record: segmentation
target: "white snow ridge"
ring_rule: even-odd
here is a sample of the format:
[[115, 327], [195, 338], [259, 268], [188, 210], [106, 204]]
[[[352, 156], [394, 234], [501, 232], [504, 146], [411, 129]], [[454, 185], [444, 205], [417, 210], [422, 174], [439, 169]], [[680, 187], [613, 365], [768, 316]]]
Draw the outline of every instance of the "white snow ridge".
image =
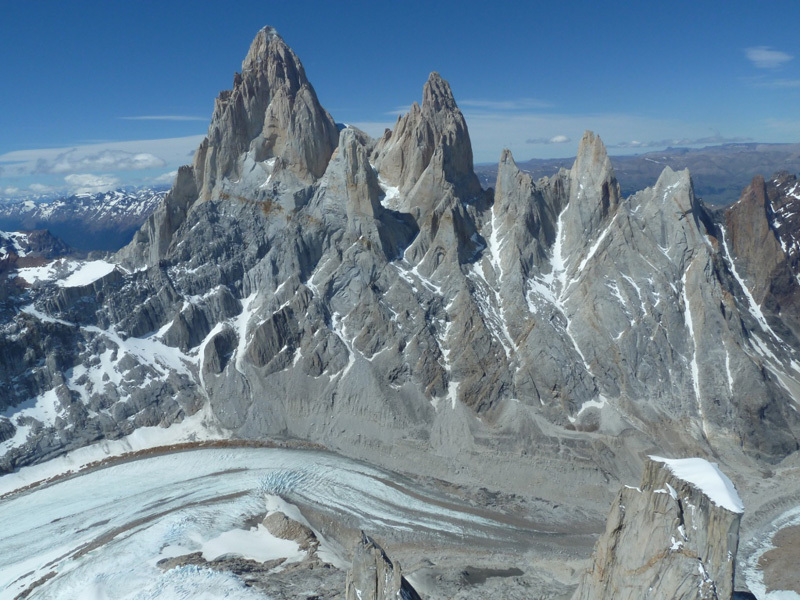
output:
[[719, 469], [717, 464], [701, 458], [671, 459], [655, 456], [649, 456], [652, 460], [666, 465], [675, 476], [695, 486], [708, 496], [713, 503], [734, 513], [744, 513], [744, 505], [731, 480]]

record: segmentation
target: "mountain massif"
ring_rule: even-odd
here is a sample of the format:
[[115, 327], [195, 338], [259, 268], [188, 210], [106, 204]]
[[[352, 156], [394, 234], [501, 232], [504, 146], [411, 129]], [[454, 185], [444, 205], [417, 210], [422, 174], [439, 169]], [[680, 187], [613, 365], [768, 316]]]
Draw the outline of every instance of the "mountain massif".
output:
[[0, 327], [0, 377], [7, 391], [0, 399], [0, 470], [11, 471], [101, 439], [121, 437], [143, 426], [169, 426], [208, 406], [218, 426], [239, 439], [304, 440], [397, 471], [526, 496], [535, 514], [550, 522], [599, 522], [620, 482], [638, 476], [648, 453], [714, 456], [735, 473], [759, 472], [798, 451], [800, 384], [797, 215], [800, 187], [792, 176], [753, 180], [741, 200], [722, 213], [708, 210], [696, 197], [690, 173], [665, 168], [653, 186], [625, 197], [600, 136], [586, 132], [572, 167], [537, 180], [519, 169], [509, 150], [502, 153], [493, 190], [483, 190], [474, 171], [468, 127], [446, 80], [431, 72], [421, 99], [376, 141], [352, 126], [339, 129], [318, 99], [298, 58], [275, 31], [265, 27], [256, 37], [230, 90], [218, 95], [207, 137], [156, 209], [102, 277], [80, 286], [36, 285], [17, 298], [18, 311]]

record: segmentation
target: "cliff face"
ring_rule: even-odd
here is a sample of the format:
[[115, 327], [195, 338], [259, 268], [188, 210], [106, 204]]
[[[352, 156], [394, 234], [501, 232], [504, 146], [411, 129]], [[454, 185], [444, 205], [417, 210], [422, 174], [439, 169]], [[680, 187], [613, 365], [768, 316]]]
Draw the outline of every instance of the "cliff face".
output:
[[768, 308], [770, 312], [781, 314], [786, 325], [791, 328], [795, 336], [800, 335], [800, 287], [797, 277], [800, 272], [800, 245], [798, 237], [798, 226], [800, 222], [800, 187], [795, 176], [783, 172], [776, 174], [770, 181], [756, 175], [748, 187], [744, 189], [739, 200], [724, 212], [724, 223], [727, 242], [740, 276], [756, 304]]
[[572, 600], [638, 600], [644, 598], [679, 600], [711, 599], [728, 600], [733, 592], [733, 581], [740, 520], [743, 506], [730, 480], [713, 464], [699, 458], [674, 460], [652, 457], [645, 465], [644, 474], [639, 488], [626, 487], [620, 491], [611, 508], [605, 533], [596, 545], [592, 566], [583, 578]]
[[348, 571], [346, 583], [346, 600], [421, 600], [416, 591], [403, 576], [399, 563], [393, 562], [379, 545], [371, 538], [362, 532], [362, 539], [357, 545], [353, 556], [352, 569]]

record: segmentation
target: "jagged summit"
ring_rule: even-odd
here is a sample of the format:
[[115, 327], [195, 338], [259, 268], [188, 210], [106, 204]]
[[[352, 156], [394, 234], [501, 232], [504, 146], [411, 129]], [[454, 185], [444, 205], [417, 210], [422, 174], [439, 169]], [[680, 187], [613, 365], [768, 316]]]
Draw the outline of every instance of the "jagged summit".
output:
[[207, 198], [214, 193], [214, 187], [220, 179], [234, 180], [253, 168], [247, 162], [259, 163], [272, 158], [280, 159], [282, 165], [302, 182], [310, 182], [322, 175], [338, 140], [338, 132], [332, 118], [321, 106], [299, 59], [273, 28], [263, 28], [256, 36], [242, 65], [242, 74], [234, 76], [234, 90], [222, 92], [217, 99], [207, 139], [198, 151], [194, 163], [202, 178], [201, 196]]
[[448, 82], [441, 77], [439, 73], [434, 71], [430, 73], [429, 77], [424, 86], [423, 91], [422, 111], [430, 114], [434, 114], [443, 111], [453, 111], [458, 110], [452, 91]]
[[295, 90], [308, 83], [304, 69], [299, 59], [274, 28], [266, 26], [257, 33], [242, 64], [242, 74], [252, 71], [265, 70], [272, 90], [283, 85]]
[[[566, 471], [580, 474], [558, 489], [584, 507], [642, 457], [642, 448], [779, 461], [797, 449], [800, 421], [793, 404], [800, 395], [800, 343], [785, 332], [784, 316], [753, 299], [741, 259], [735, 264], [693, 191], [689, 174], [665, 170], [657, 185], [623, 199], [601, 138], [585, 133], [573, 167], [536, 181], [517, 167], [510, 152], [503, 151], [493, 203], [478, 187], [467, 124], [446, 81], [433, 72], [424, 87], [422, 100], [376, 143], [351, 127], [339, 132], [305, 80], [301, 64], [278, 36], [265, 29], [257, 35], [246, 69], [220, 97], [207, 135], [193, 166], [182, 167], [167, 198], [119, 259], [127, 269], [83, 289], [47, 290], [35, 298], [45, 326], [77, 324], [60, 337], [14, 337], [38, 317], [30, 312], [0, 340], [9, 347], [6, 372], [26, 383], [14, 388], [13, 404], [64, 393], [88, 410], [32, 430], [29, 443], [21, 432], [1, 466], [39, 459], [36, 449], [84, 443], [80, 430], [119, 436], [139, 424], [172, 423], [204, 406], [233, 437], [309, 440], [375, 463], [447, 478], [457, 468], [482, 485], [522, 486], [526, 476], [549, 477]], [[794, 214], [788, 199], [774, 210]], [[508, 468], [526, 474], [509, 483]], [[475, 467], [504, 463], [504, 471]], [[98, 364], [92, 356], [119, 357]], [[797, 183], [784, 182], [787, 195]]]
[[620, 201], [620, 189], [605, 146], [599, 136], [590, 131], [586, 131], [579, 144], [576, 160], [571, 170], [571, 182], [570, 193], [571, 201], [564, 216], [565, 230], [569, 234], [589, 236], [594, 232], [600, 231], [605, 221], [614, 214]]
[[372, 155], [372, 160], [384, 180], [389, 184], [397, 187], [408, 199], [405, 209], [417, 209], [417, 216], [422, 220], [433, 209], [435, 204], [448, 192], [464, 200], [472, 200], [481, 194], [480, 184], [473, 170], [473, 154], [466, 122], [454, 99], [450, 86], [438, 73], [432, 72], [424, 86], [422, 107], [415, 102], [408, 113], [399, 118], [394, 130], [388, 131], [378, 142]]
[[173, 188], [162, 205], [137, 234], [123, 254], [125, 260], [135, 264], [156, 262], [168, 254], [173, 236], [196, 203], [230, 197], [247, 198], [256, 201], [272, 201], [277, 197], [287, 198], [287, 208], [292, 209], [311, 198], [313, 184], [324, 174], [338, 141], [338, 130], [331, 116], [321, 105], [299, 59], [272, 27], [265, 27], [257, 33], [242, 65], [242, 74], [235, 73], [233, 89], [221, 92], [216, 100], [207, 135], [195, 154], [192, 167], [181, 170]]

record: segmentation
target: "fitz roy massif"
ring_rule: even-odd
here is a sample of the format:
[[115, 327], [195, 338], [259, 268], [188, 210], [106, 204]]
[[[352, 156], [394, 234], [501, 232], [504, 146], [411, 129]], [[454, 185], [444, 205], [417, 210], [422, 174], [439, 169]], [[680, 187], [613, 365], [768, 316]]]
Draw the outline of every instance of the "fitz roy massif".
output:
[[[158, 206], [118, 253], [76, 260], [63, 242], [43, 232], [0, 234], [0, 515], [0, 586], [5, 597], [201, 598], [663, 598], [800, 597], [796, 568], [800, 538], [800, 183], [789, 173], [756, 179], [728, 209], [710, 209], [695, 196], [690, 172], [664, 169], [654, 186], [624, 197], [600, 136], [586, 131], [572, 167], [535, 181], [503, 150], [493, 188], [484, 190], [476, 177], [468, 128], [447, 81], [434, 71], [423, 85], [422, 99], [378, 139], [335, 121], [321, 105], [299, 59], [271, 27], [258, 32], [230, 90], [218, 95], [206, 138], [166, 195], [147, 196]], [[108, 231], [130, 226], [121, 216]]]

